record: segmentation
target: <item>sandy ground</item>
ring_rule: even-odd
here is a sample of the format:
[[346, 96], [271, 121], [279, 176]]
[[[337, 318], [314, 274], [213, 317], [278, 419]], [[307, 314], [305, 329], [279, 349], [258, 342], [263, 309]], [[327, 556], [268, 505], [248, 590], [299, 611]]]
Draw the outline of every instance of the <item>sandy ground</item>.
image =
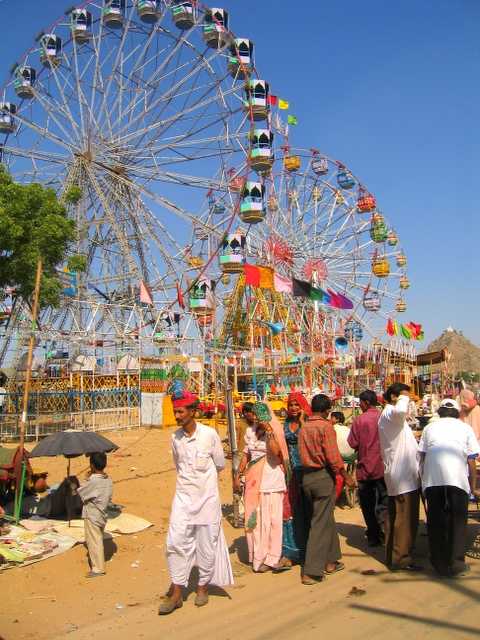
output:
[[[106, 640], [141, 639], [156, 640], [174, 635], [175, 640], [187, 640], [202, 637], [226, 640], [317, 638], [324, 633], [337, 640], [361, 638], [375, 639], [480, 638], [480, 561], [471, 560], [472, 574], [460, 580], [438, 580], [429, 572], [413, 575], [388, 573], [381, 562], [381, 553], [368, 554], [363, 535], [363, 523], [360, 510], [335, 510], [347, 569], [312, 587], [301, 586], [298, 568], [280, 575], [255, 575], [241, 562], [246, 558], [243, 532], [225, 523], [225, 529], [231, 548], [236, 585], [227, 591], [215, 590], [207, 607], [198, 610], [193, 603], [193, 591], [189, 589], [183, 608], [166, 617], [157, 616], [157, 602], [169, 584], [164, 553], [165, 537], [175, 478], [168, 445], [171, 430], [133, 431], [110, 435], [122, 448], [110, 458], [109, 471], [114, 481], [114, 500], [130, 512], [149, 519], [155, 526], [139, 535], [117, 537], [108, 544], [107, 576], [90, 581], [84, 577], [87, 569], [85, 550], [81, 545], [65, 554], [28, 567], [9, 570], [1, 574], [0, 636], [3, 640], [46, 639], [86, 640], [96, 636]], [[50, 483], [62, 479], [66, 461], [45, 459], [35, 462], [35, 470], [48, 470]], [[230, 475], [226, 471], [221, 479], [222, 498], [226, 504], [231, 500]], [[426, 555], [425, 529], [421, 525], [418, 546], [419, 556]], [[72, 473], [86, 468], [83, 458], [72, 461]], [[478, 518], [471, 521], [469, 533], [472, 538], [480, 529]], [[365, 593], [350, 595], [353, 586]], [[374, 569], [376, 575], [363, 575], [362, 571]], [[130, 566], [138, 560], [138, 567]]]

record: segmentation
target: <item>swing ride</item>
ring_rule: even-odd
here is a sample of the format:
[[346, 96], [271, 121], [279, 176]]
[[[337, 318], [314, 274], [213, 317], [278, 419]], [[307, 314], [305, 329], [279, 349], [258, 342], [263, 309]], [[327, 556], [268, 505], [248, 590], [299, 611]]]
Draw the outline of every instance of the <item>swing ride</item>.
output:
[[[101, 388], [113, 389], [119, 386], [119, 375], [131, 374], [142, 393], [164, 393], [171, 379], [188, 378], [202, 395], [217, 394], [230, 382], [245, 393], [283, 393], [293, 385], [307, 390], [322, 389], [339, 396], [354, 388], [354, 370], [367, 358], [379, 364], [370, 370], [377, 387], [387, 374], [381, 364], [391, 360], [392, 349], [385, 345], [385, 325], [396, 342], [397, 361], [412, 361], [414, 350], [406, 340], [420, 337], [419, 325], [397, 325], [396, 315], [406, 312], [407, 261], [396, 232], [378, 207], [375, 197], [346, 166], [316, 150], [291, 147], [288, 124], [281, 119], [286, 103], [272, 94], [268, 81], [256, 71], [254, 42], [233, 33], [228, 11], [185, 0], [105, 0], [77, 5], [39, 35], [36, 42], [12, 68], [0, 101], [1, 159], [16, 181], [39, 182], [54, 189], [76, 223], [77, 237], [61, 276], [64, 283], [61, 307], [42, 309], [36, 331], [37, 385], [48, 389], [46, 378], [66, 380], [63, 389], [83, 389], [83, 377], [103, 375]], [[20, 370], [31, 323], [29, 305], [11, 290], [2, 292], [0, 365]]]

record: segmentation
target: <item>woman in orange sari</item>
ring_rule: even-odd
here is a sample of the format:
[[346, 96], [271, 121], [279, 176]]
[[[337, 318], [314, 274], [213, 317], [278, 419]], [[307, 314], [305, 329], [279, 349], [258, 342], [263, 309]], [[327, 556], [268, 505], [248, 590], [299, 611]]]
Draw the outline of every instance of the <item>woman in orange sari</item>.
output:
[[236, 488], [240, 488], [240, 477], [245, 471], [245, 527], [250, 561], [254, 572], [263, 573], [271, 570], [279, 564], [282, 548], [282, 525], [283, 501], [286, 488], [285, 474], [289, 471], [288, 453], [281, 425], [267, 404], [257, 401], [253, 409], [257, 419], [256, 425], [247, 427], [245, 438], [245, 446], [236, 479]]

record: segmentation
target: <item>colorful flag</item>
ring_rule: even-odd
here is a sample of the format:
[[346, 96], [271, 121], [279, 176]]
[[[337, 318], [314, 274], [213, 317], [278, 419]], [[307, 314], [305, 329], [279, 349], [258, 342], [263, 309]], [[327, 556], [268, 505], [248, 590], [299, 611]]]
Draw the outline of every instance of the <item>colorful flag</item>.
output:
[[284, 110], [288, 110], [290, 105], [289, 106], [289, 102], [282, 99], [279, 99], [278, 101], [278, 105], [279, 109]]
[[387, 322], [387, 324], [386, 331], [388, 335], [392, 337], [395, 335], [394, 328], [394, 323], [392, 319], [390, 317]]
[[294, 297], [305, 297], [309, 298], [311, 291], [311, 283], [303, 281], [293, 278], [292, 281], [292, 293]]
[[296, 116], [289, 114], [288, 113], [287, 121], [289, 125], [296, 125], [298, 124], [298, 120]]
[[260, 274], [260, 280], [259, 287], [265, 289], [273, 289], [274, 284], [273, 277], [273, 270], [269, 267], [258, 267]]
[[246, 284], [250, 286], [256, 287], [260, 287], [260, 272], [258, 266], [245, 264], [243, 267], [245, 278]]
[[338, 293], [335, 294], [338, 300], [341, 305], [340, 309], [350, 310], [354, 308], [354, 305], [352, 301], [342, 294]]
[[274, 288], [276, 292], [281, 293], [292, 293], [292, 280], [284, 277], [274, 272]]
[[341, 301], [335, 292], [330, 289], [327, 289], [328, 294], [330, 297], [330, 303], [329, 301], [330, 306], [331, 306], [335, 308], [342, 309], [342, 305]]
[[179, 283], [177, 281], [176, 285], [177, 293], [177, 299], [179, 306], [183, 309], [185, 309], [185, 303], [183, 294], [180, 287]]
[[147, 286], [142, 279], [140, 282], [140, 302], [150, 305], [153, 305], [153, 300], [150, 292]]
[[318, 287], [311, 285], [310, 297], [312, 300], [321, 302], [325, 304], [329, 304], [330, 302], [330, 296], [322, 289]]
[[268, 98], [268, 105], [269, 103], [272, 107], [273, 106], [277, 105], [278, 99], [278, 97], [274, 95], [269, 95]]
[[77, 284], [77, 273], [73, 271], [69, 271], [65, 269], [64, 271], [60, 273], [60, 279], [64, 287], [62, 291], [63, 295], [70, 297], [76, 297], [78, 289]]
[[401, 332], [403, 337], [407, 339], [411, 339], [412, 337], [412, 335], [411, 331], [407, 325], [403, 325], [402, 323], [401, 328]]

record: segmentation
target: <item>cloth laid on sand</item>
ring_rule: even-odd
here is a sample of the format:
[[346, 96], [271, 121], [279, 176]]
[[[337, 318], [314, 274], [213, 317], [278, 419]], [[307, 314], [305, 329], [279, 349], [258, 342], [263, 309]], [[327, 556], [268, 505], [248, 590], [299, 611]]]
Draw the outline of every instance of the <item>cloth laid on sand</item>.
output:
[[[11, 568], [15, 566], [24, 566], [58, 555], [67, 551], [77, 544], [85, 542], [84, 523], [82, 519], [71, 520], [70, 527], [68, 521], [35, 517], [20, 521], [20, 526], [12, 526], [9, 534], [0, 537], [0, 553], [7, 562], [0, 565], [0, 570]], [[104, 539], [110, 539], [117, 536], [138, 533], [152, 526], [151, 522], [131, 514], [123, 513], [108, 519], [105, 530]]]
[[77, 542], [73, 537], [52, 531], [41, 533], [37, 533], [25, 530], [22, 526], [12, 526], [10, 531], [7, 535], [0, 537], [0, 554], [4, 559], [4, 563], [0, 565], [0, 571], [18, 566], [24, 566], [64, 553], [73, 547]]

